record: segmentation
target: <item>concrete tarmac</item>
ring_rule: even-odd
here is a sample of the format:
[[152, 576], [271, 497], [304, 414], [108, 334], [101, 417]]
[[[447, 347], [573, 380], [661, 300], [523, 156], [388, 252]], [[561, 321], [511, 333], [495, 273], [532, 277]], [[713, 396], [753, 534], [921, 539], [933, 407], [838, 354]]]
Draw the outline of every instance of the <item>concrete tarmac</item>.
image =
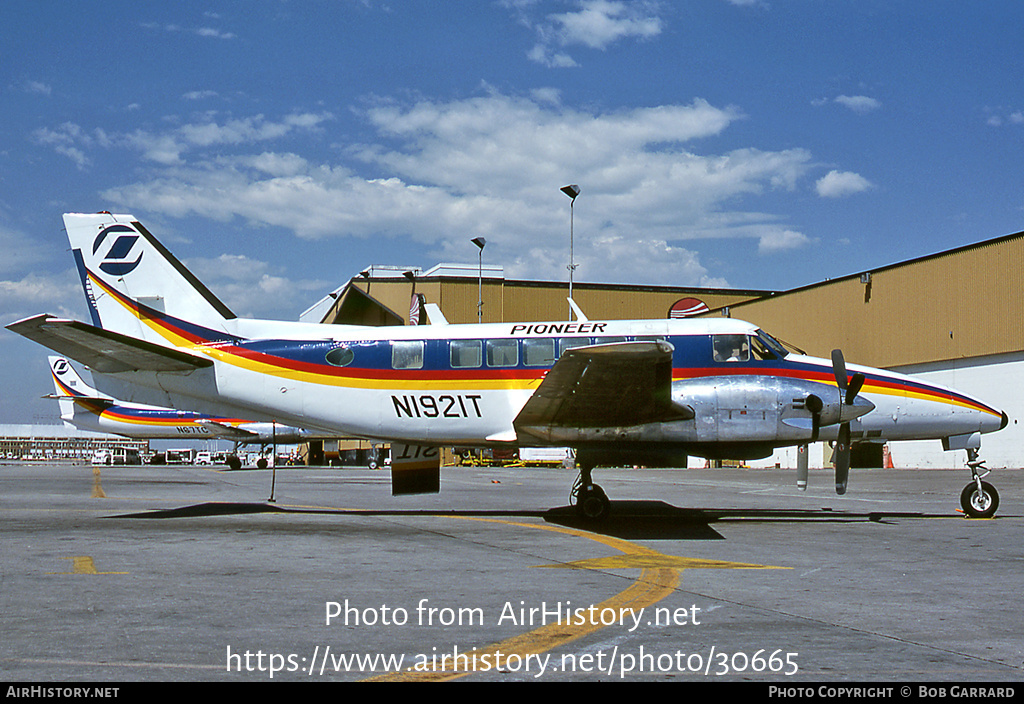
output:
[[796, 491], [794, 470], [596, 470], [595, 477], [612, 499], [612, 517], [598, 526], [577, 520], [567, 503], [575, 473], [559, 469], [445, 468], [440, 495], [392, 498], [387, 470], [302, 468], [278, 469], [271, 503], [271, 471], [227, 471], [197, 467], [109, 467], [0, 464], [0, 671], [5, 681], [35, 682], [448, 680], [481, 681], [748, 681], [798, 685], [802, 682], [1014, 682], [1024, 678], [1024, 613], [1017, 602], [1024, 559], [1024, 470], [996, 470], [987, 478], [1001, 493], [1001, 506], [994, 520], [969, 520], [958, 513], [960, 491], [970, 477], [963, 471], [853, 470], [847, 496], [835, 496], [831, 472], [812, 469], [808, 492]]

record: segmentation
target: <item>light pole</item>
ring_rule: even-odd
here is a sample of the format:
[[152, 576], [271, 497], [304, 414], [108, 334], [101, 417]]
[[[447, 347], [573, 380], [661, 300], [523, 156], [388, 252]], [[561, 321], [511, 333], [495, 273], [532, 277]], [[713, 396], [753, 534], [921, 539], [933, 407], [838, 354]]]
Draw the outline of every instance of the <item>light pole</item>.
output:
[[[574, 235], [573, 231], [574, 223], [574, 204], [576, 197], [580, 194], [580, 189], [578, 185], [567, 185], [559, 189], [571, 199], [570, 208], [570, 263], [568, 267], [569, 273], [569, 298], [573, 299], [573, 275], [576, 267], [574, 263]], [[569, 318], [572, 319], [572, 309], [570, 305], [570, 311]]]
[[482, 298], [482, 254], [486, 241], [484, 237], [478, 237], [471, 240], [479, 249], [478, 287], [478, 323], [482, 323], [482, 307], [483, 303]]

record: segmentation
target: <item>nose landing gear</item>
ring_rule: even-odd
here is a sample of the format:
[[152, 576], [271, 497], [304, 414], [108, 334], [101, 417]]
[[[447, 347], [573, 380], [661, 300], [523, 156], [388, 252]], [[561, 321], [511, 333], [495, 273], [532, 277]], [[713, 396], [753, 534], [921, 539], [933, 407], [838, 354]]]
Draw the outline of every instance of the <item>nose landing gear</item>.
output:
[[999, 494], [991, 484], [981, 480], [991, 472], [984, 465], [984, 461], [978, 459], [978, 449], [967, 448], [968, 465], [972, 473], [972, 481], [964, 487], [960, 497], [961, 506], [966, 516], [973, 518], [990, 518], [995, 514], [999, 504]]

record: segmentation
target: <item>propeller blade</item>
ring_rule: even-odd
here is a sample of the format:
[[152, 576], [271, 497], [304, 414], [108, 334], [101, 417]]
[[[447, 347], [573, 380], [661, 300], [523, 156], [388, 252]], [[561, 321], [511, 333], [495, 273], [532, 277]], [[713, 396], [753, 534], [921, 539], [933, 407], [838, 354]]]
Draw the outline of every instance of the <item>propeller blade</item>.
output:
[[865, 381], [865, 376], [861, 373], [857, 372], [851, 378], [846, 392], [845, 401], [846, 405], [852, 405], [856, 397], [859, 393]]
[[798, 454], [797, 457], [798, 461], [797, 474], [797, 488], [801, 491], [806, 491], [807, 485], [809, 463], [808, 456], [808, 445], [800, 445], [797, 449]]
[[836, 493], [840, 495], [844, 495], [847, 489], [851, 459], [851, 432], [849, 423], [844, 423], [840, 425], [838, 437], [835, 447], [834, 464], [835, 462], [835, 473]]
[[845, 363], [842, 351], [839, 349], [834, 349], [831, 354], [833, 365], [833, 370], [838, 387], [844, 392], [848, 386], [848, 380]]

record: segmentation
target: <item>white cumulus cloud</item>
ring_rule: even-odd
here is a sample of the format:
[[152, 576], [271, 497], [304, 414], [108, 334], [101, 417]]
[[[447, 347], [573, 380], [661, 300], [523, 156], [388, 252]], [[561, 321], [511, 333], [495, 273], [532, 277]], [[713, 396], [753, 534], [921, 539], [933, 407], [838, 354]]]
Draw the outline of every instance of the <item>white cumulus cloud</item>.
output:
[[[711, 238], [740, 238], [756, 243], [761, 254], [809, 244], [809, 238], [776, 222], [777, 216], [739, 207], [776, 190], [794, 190], [812, 162], [808, 151], [800, 149], [766, 151], [751, 147], [710, 154], [695, 148], [703, 139], [719, 135], [743, 115], [735, 108], [714, 106], [705, 101], [605, 111], [567, 107], [550, 91], [535, 91], [530, 98], [492, 93], [475, 98], [447, 101], [382, 101], [361, 113], [378, 138], [346, 146], [331, 162], [318, 150], [302, 153], [266, 149], [299, 119], [237, 118], [221, 123], [146, 133], [154, 150], [166, 139], [179, 160], [158, 161], [152, 176], [105, 190], [103, 196], [122, 207], [177, 217], [196, 215], [224, 222], [238, 217], [256, 226], [280, 226], [306, 239], [350, 237], [390, 239], [406, 237], [423, 244], [441, 261], [463, 258], [467, 235], [488, 237], [489, 251], [505, 262], [508, 276], [561, 279], [566, 273], [568, 201], [558, 188], [576, 182], [583, 189], [574, 209], [581, 281], [650, 281], [692, 286], [712, 280], [687, 242]], [[240, 146], [230, 157], [221, 155], [223, 144]], [[273, 280], [248, 281], [267, 290]]]
[[851, 172], [841, 172], [837, 170], [832, 170], [816, 182], [816, 190], [819, 196], [829, 198], [841, 197], [861, 192], [873, 187], [869, 181], [858, 174]]
[[835, 98], [835, 102], [846, 107], [855, 112], [863, 114], [881, 108], [881, 102], [876, 99], [866, 96], [861, 95], [853, 96], [841, 95]]
[[641, 0], [578, 0], [573, 10], [562, 13], [553, 13], [538, 21], [529, 16], [527, 4], [510, 3], [521, 12], [521, 22], [533, 28], [539, 41], [527, 54], [530, 59], [553, 68], [578, 66], [577, 61], [565, 51], [569, 47], [583, 47], [603, 51], [616, 42], [629, 39], [646, 40], [660, 35], [664, 28], [664, 20], [660, 17], [661, 8], [658, 3]]

